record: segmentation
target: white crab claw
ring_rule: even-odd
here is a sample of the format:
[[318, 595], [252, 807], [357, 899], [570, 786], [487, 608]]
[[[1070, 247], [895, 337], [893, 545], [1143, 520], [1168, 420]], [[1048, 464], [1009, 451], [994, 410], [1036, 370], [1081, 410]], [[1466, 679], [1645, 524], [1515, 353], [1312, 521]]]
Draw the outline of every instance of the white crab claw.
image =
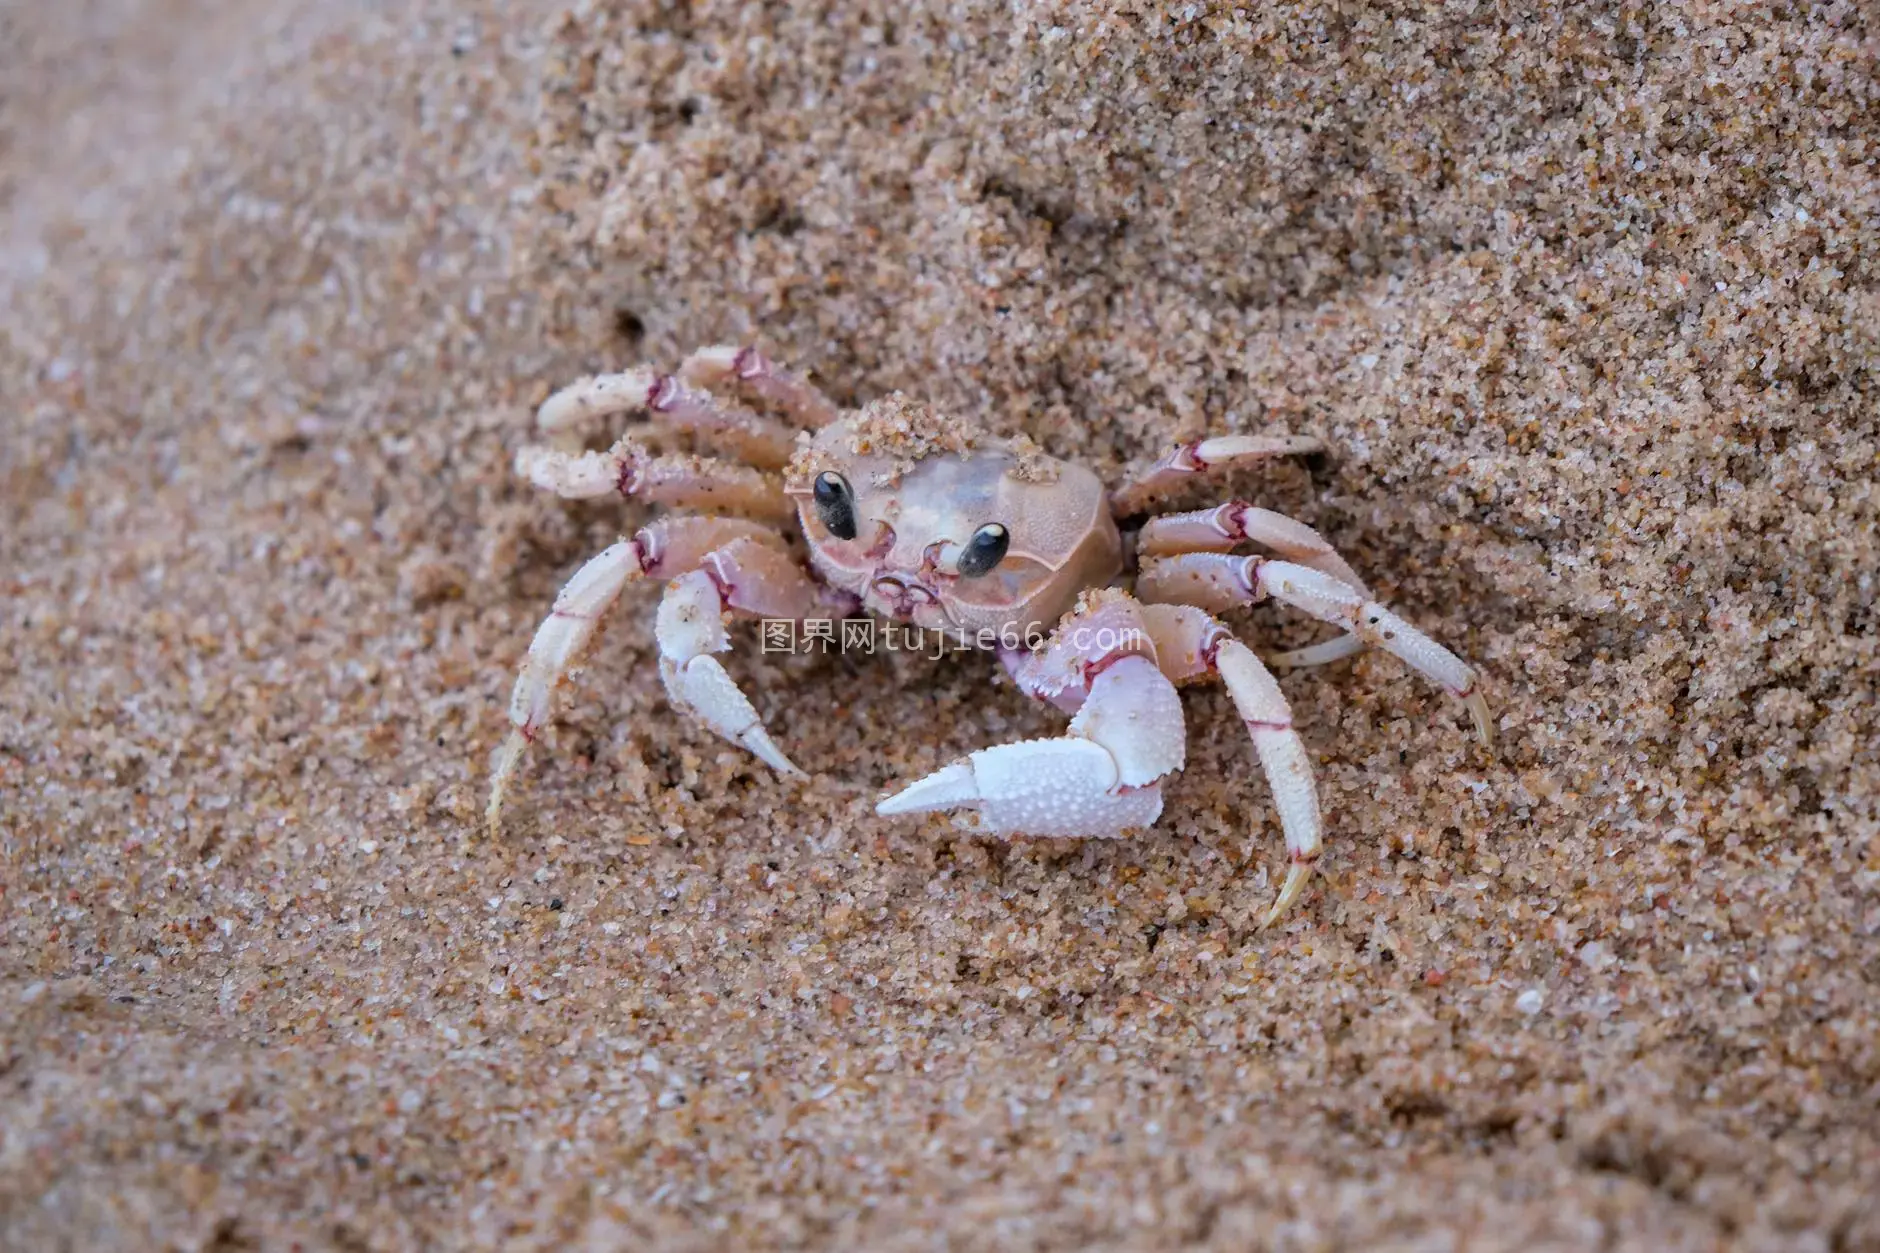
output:
[[988, 747], [917, 782], [878, 804], [877, 814], [890, 815], [976, 806], [983, 828], [993, 833], [1102, 839], [1154, 823], [1163, 803], [1156, 780], [1181, 767], [1184, 757], [1180, 702], [1173, 686], [1147, 656], [1122, 657], [1095, 678], [1067, 736]]
[[662, 658], [661, 672], [671, 698], [677, 706], [690, 710], [718, 734], [744, 747], [773, 768], [787, 775], [804, 776], [804, 772], [794, 765], [771, 738], [753, 706], [715, 657], [699, 656], [677, 665]]
[[712, 653], [728, 650], [729, 643], [723, 620], [723, 601], [711, 576], [703, 570], [695, 570], [672, 581], [661, 603], [656, 620], [656, 637], [660, 650], [660, 672], [674, 705], [692, 712], [718, 735], [743, 746], [773, 768], [788, 775], [804, 776], [772, 740], [754, 707]]
[[878, 803], [876, 813], [882, 817], [935, 811], [966, 805], [976, 805], [982, 799], [974, 768], [970, 760], [962, 760], [951, 764], [913, 783]]
[[981, 750], [918, 781], [878, 804], [876, 813], [884, 816], [976, 806], [984, 827], [991, 832], [1082, 838], [1110, 837], [1154, 823], [1163, 804], [1158, 786], [1119, 789], [1117, 763], [1108, 750], [1093, 741], [1070, 737], [1019, 742]]

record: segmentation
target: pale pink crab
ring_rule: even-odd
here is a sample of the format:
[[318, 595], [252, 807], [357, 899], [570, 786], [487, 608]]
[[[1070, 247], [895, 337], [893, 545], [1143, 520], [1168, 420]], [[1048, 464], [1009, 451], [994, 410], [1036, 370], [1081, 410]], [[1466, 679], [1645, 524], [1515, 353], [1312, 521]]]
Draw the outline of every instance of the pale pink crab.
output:
[[[782, 773], [800, 775], [714, 654], [728, 650], [727, 613], [802, 621], [865, 613], [952, 633], [959, 643], [996, 648], [1019, 688], [1073, 715], [1065, 736], [987, 747], [905, 787], [876, 806], [881, 816], [964, 809], [981, 832], [1004, 835], [1111, 838], [1152, 824], [1162, 811], [1161, 783], [1185, 764], [1184, 722], [1177, 686], [1217, 675], [1226, 684], [1269, 782], [1289, 850], [1289, 872], [1265, 923], [1274, 922], [1299, 896], [1321, 851], [1321, 817], [1309, 761], [1280, 688], [1265, 663], [1212, 615], [1271, 597], [1349, 633], [1267, 661], [1293, 666], [1323, 663], [1375, 645], [1464, 700], [1485, 743], [1491, 723], [1473, 671], [1459, 658], [1374, 600], [1348, 564], [1309, 526], [1242, 502], [1149, 518], [1132, 536], [1137, 565], [1132, 591], [1124, 589], [1126, 538], [1119, 526], [1190, 476], [1320, 447], [1312, 438], [1225, 436], [1182, 445], [1130, 483], [1109, 491], [1090, 469], [1046, 456], [1026, 441], [1000, 441], [897, 395], [845, 414], [802, 377], [773, 365], [753, 348], [697, 351], [674, 375], [635, 371], [585, 379], [549, 397], [536, 416], [544, 433], [565, 432], [582, 420], [640, 410], [746, 462], [655, 453], [629, 436], [604, 453], [525, 448], [517, 468], [538, 486], [573, 499], [621, 494], [692, 512], [664, 516], [590, 560], [568, 581], [532, 642], [509, 705], [512, 730], [497, 759], [487, 820], [497, 829], [507, 785], [523, 750], [551, 716], [554, 691], [626, 584], [652, 575], [667, 580], [655, 627], [661, 674], [672, 702]], [[737, 391], [776, 413], [770, 417], [715, 397], [707, 388]], [[794, 518], [808, 547], [805, 566], [784, 534]], [[1270, 550], [1278, 559], [1232, 552], [1244, 542]]]

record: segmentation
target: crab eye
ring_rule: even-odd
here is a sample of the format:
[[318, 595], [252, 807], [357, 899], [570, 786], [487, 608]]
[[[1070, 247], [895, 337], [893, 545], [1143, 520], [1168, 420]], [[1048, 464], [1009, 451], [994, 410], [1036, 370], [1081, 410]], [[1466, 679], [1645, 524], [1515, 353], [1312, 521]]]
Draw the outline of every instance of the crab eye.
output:
[[961, 577], [976, 578], [987, 574], [999, 564], [1008, 550], [1010, 539], [1008, 528], [993, 522], [978, 529], [961, 552], [957, 562], [957, 571]]
[[813, 497], [818, 515], [824, 527], [839, 539], [854, 540], [858, 532], [855, 501], [851, 487], [841, 475], [826, 471], [817, 476], [813, 484]]

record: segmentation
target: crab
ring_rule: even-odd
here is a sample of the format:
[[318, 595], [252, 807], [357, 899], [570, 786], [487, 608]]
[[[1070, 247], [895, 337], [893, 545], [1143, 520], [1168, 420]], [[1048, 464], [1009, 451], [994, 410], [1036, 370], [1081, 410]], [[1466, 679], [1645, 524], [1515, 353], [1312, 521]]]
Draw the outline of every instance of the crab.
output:
[[[1323, 825], [1309, 758], [1270, 666], [1317, 666], [1374, 646], [1445, 688], [1465, 705], [1484, 744], [1492, 727], [1475, 672], [1453, 653], [1377, 601], [1347, 562], [1310, 526], [1238, 499], [1197, 511], [1148, 516], [1157, 500], [1196, 478], [1322, 447], [1314, 438], [1240, 434], [1183, 442], [1135, 478], [1109, 490], [1090, 468], [1048, 456], [1026, 439], [1002, 440], [898, 393], [846, 413], [803, 377], [748, 346], [699, 349], [673, 374], [637, 370], [586, 378], [550, 396], [537, 411], [537, 428], [557, 443], [523, 448], [516, 467], [534, 485], [570, 499], [621, 495], [674, 509], [587, 561], [564, 586], [526, 653], [509, 707], [510, 732], [496, 757], [486, 821], [496, 833], [516, 764], [553, 715], [555, 692], [627, 585], [652, 578], [666, 583], [655, 621], [659, 671], [672, 704], [784, 775], [802, 776], [722, 664], [731, 614], [797, 622], [864, 615], [946, 634], [959, 646], [994, 650], [1019, 689], [1071, 715], [1065, 735], [987, 747], [901, 788], [875, 806], [884, 818], [949, 810], [986, 835], [1115, 838], [1153, 825], [1163, 809], [1161, 787], [1186, 761], [1181, 686], [1215, 678], [1225, 684], [1265, 774], [1288, 848], [1288, 874], [1261, 926], [1280, 920], [1304, 891], [1322, 848]], [[1342, 634], [1318, 645], [1261, 658], [1215, 616], [1269, 598], [1339, 628]], [[658, 451], [629, 434], [601, 453], [567, 446], [581, 423], [633, 413], [740, 460]], [[787, 537], [798, 527], [807, 562]], [[1248, 544], [1272, 555], [1236, 553]]]

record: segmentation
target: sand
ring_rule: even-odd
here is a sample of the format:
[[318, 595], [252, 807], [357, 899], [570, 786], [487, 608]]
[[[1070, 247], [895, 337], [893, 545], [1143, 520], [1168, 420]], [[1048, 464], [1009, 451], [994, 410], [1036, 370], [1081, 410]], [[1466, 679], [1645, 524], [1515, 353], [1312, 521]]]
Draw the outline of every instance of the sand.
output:
[[[73, 0], [0, 13], [0, 1248], [740, 1247], [1880, 1249], [1880, 767], [1875, 569], [1880, 569], [1880, 31], [1862, 5], [1402, 6], [585, 3]], [[1285, 678], [1328, 813], [1325, 872], [1285, 926], [1256, 931], [1284, 858], [1264, 783], [1222, 691], [1190, 695], [1190, 759], [1155, 830], [1127, 842], [993, 842], [871, 812], [880, 790], [981, 745], [1053, 730], [981, 657], [762, 658], [750, 633], [731, 666], [812, 782], [784, 782], [672, 713], [656, 681], [648, 594], [628, 598], [521, 776], [508, 830], [490, 841], [476, 821], [514, 667], [561, 580], [639, 515], [541, 498], [510, 471], [534, 402], [577, 374], [754, 336], [851, 405], [898, 389], [1114, 475], [1206, 430], [1318, 435], [1331, 451], [1220, 485], [1319, 526], [1402, 613], [1480, 664], [1501, 736], [1490, 753], [1444, 695], [1376, 655]], [[1316, 639], [1296, 617], [1260, 609], [1243, 624], [1265, 641]]]

